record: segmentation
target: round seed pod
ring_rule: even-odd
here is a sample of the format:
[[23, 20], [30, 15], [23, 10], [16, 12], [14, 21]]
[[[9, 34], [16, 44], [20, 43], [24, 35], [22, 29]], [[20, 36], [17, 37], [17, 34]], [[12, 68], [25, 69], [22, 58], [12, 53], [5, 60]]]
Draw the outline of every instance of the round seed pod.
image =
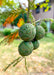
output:
[[25, 41], [21, 42], [21, 44], [19, 46], [18, 50], [20, 55], [23, 56], [27, 56], [31, 54], [33, 50], [34, 46], [33, 48], [33, 43], [31, 42], [26, 42]]
[[22, 26], [21, 27], [19, 30], [19, 36], [20, 36], [22, 40], [27, 41], [32, 41], [34, 38], [36, 34], [36, 30], [35, 26], [29, 23], [26, 23]]

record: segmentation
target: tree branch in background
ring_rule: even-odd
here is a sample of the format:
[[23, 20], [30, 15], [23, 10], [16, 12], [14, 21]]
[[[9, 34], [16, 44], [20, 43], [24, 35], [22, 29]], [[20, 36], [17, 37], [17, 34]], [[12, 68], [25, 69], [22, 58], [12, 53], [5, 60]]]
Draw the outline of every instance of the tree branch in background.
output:
[[28, 20], [29, 22], [29, 18], [30, 8], [30, 0], [28, 0]]

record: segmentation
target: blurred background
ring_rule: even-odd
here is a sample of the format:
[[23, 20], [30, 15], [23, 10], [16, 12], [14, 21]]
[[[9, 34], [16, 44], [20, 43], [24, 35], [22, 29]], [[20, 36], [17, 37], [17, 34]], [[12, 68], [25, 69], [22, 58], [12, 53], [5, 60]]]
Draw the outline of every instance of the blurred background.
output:
[[[33, 51], [33, 53], [29, 56], [27, 58], [27, 63], [28, 69], [30, 73], [28, 74], [30, 75], [31, 72], [31, 75], [36, 75], [36, 74], [37, 72], [38, 74], [37, 75], [39, 75], [41, 74], [38, 73], [42, 73], [41, 75], [50, 75], [54, 75], [54, 1], [52, 0], [35, 0], [35, 6], [34, 4], [35, 9], [31, 9], [32, 15], [33, 15], [35, 19], [35, 23], [36, 25], [40, 25], [44, 28], [46, 33], [45, 32], [45, 36], [44, 38], [40, 40], [40, 45], [38, 49]], [[7, 36], [13, 33], [18, 29], [20, 28], [18, 26], [25, 23], [24, 22], [24, 21], [27, 22], [27, 14], [24, 14], [24, 18], [21, 16], [23, 15], [22, 12], [25, 13], [25, 10], [28, 11], [27, 9], [28, 7], [28, 1], [26, 0], [4, 0], [0, 1], [0, 42]], [[4, 72], [1, 70], [5, 67], [12, 61], [19, 56], [20, 56], [18, 52], [18, 46], [22, 40], [21, 40], [19, 36], [9, 45], [8, 44], [4, 46], [4, 44], [0, 45], [0, 75], [28, 75], [25, 69], [24, 61], [23, 59], [20, 63], [15, 66], [17, 67], [12, 67], [12, 66], [5, 72]], [[48, 1], [48, 4], [46, 4], [46, 1]], [[44, 6], [43, 8], [43, 4], [45, 4]], [[19, 12], [20, 14], [17, 13]], [[23, 10], [20, 10], [21, 9]]]

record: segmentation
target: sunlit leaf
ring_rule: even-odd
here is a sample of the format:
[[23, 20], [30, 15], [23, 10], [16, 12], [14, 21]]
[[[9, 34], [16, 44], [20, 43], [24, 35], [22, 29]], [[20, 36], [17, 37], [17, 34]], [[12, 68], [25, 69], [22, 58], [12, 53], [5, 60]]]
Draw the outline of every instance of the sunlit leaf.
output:
[[20, 27], [25, 23], [23, 18], [20, 18], [17, 24], [18, 27]]

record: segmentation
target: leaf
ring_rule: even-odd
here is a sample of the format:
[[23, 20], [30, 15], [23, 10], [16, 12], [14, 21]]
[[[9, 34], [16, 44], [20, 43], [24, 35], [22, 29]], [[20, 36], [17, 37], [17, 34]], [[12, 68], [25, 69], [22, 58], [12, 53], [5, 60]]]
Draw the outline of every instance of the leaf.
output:
[[46, 0], [46, 2], [49, 2], [49, 0]]
[[15, 19], [18, 15], [12, 14], [5, 20], [5, 21], [3, 25], [5, 27], [7, 26], [5, 25], [11, 24]]
[[2, 4], [2, 0], [0, 0], [0, 7]]
[[28, 11], [28, 8], [24, 9], [27, 11]]
[[19, 28], [25, 23], [23, 18], [20, 18], [17, 24], [17, 25]]
[[11, 44], [9, 43], [13, 42], [13, 40], [17, 38], [19, 35], [18, 31], [19, 33], [19, 29], [17, 30], [13, 33], [5, 37], [0, 43], [0, 45], [5, 44], [3, 45]]

